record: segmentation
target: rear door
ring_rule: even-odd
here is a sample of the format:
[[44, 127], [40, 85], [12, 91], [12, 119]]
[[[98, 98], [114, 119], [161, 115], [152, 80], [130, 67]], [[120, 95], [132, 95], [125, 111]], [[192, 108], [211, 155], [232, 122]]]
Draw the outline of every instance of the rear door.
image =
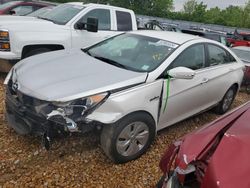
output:
[[207, 53], [207, 60], [208, 66], [205, 71], [205, 79], [207, 80], [206, 85], [207, 90], [206, 95], [206, 106], [208, 107], [217, 103], [221, 100], [229, 88], [235, 83], [237, 83], [238, 79], [237, 77], [241, 74], [242, 70], [242, 65], [236, 61], [234, 57], [225, 49], [215, 44], [208, 44], [206, 45]]

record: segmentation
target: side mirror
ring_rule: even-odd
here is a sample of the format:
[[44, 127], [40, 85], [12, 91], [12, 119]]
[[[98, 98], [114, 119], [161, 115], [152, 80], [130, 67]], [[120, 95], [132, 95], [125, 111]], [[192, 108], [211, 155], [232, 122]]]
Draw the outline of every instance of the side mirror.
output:
[[87, 27], [87, 31], [92, 32], [97, 32], [98, 30], [98, 19], [96, 18], [89, 18], [91, 17], [87, 18], [87, 25], [86, 23]]
[[193, 78], [195, 75], [195, 71], [191, 69], [184, 67], [177, 67], [175, 68], [174, 68], [168, 71], [168, 75], [172, 77], [172, 78], [181, 79], [193, 79]]

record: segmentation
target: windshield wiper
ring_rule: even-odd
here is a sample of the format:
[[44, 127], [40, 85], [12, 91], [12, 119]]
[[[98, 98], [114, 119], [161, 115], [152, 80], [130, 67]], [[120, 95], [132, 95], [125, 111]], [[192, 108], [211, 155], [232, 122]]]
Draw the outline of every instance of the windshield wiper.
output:
[[103, 57], [97, 56], [92, 56], [95, 58], [105, 62], [112, 65], [116, 66], [120, 68], [126, 69], [130, 69], [128, 67], [117, 62], [113, 60]]

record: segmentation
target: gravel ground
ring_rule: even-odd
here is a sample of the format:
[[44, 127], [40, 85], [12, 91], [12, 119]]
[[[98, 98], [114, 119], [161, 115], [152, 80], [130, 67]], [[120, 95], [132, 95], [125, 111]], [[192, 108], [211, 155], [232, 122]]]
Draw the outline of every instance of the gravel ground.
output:
[[[0, 188], [5, 187], [95, 187], [99, 188], [106, 187], [112, 188], [127, 187], [153, 187], [161, 176], [161, 172], [158, 166], [160, 158], [168, 145], [179, 137], [201, 126], [206, 123], [211, 121], [218, 117], [211, 112], [207, 112], [179, 123], [160, 132], [150, 150], [139, 159], [122, 165], [116, 165], [106, 158], [100, 147], [98, 137], [94, 135], [76, 136], [71, 136], [66, 139], [58, 139], [54, 145], [54, 149], [48, 152], [42, 148], [40, 138], [18, 136], [14, 131], [6, 127], [7, 123], [4, 119], [4, 89], [3, 84], [4, 75], [0, 75]], [[241, 92], [237, 97], [232, 107], [239, 106], [250, 99], [250, 95]]]

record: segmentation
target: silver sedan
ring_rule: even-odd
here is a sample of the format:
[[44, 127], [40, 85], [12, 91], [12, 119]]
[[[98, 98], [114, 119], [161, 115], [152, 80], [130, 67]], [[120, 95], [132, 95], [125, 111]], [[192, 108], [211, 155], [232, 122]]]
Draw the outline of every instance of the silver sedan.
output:
[[14, 128], [21, 135], [32, 134], [43, 135], [45, 145], [48, 149], [51, 140], [56, 133], [69, 132], [87, 132], [97, 129], [101, 131], [101, 146], [108, 157], [117, 163], [123, 163], [137, 158], [146, 152], [155, 137], [157, 131], [174, 124], [196, 114], [212, 108], [219, 114], [224, 114], [230, 107], [242, 82], [244, 65], [239, 58], [226, 47], [217, 42], [185, 34], [170, 32], [144, 31], [138, 31], [122, 34], [104, 41], [88, 48], [79, 50], [50, 52], [25, 59], [15, 65], [6, 78], [5, 82], [7, 86], [6, 103], [7, 117], [10, 127]]

